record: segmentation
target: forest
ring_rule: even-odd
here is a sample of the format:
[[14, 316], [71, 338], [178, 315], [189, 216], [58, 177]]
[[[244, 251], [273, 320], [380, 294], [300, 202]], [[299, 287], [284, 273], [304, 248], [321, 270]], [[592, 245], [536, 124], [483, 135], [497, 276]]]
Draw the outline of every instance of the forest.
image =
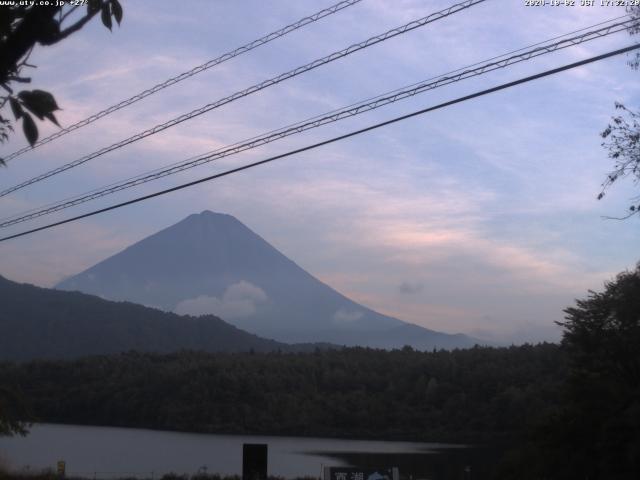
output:
[[149, 428], [180, 431], [413, 440], [461, 443], [495, 447], [502, 452], [495, 477], [527, 479], [619, 479], [640, 478], [640, 265], [605, 284], [604, 292], [592, 292], [565, 311], [562, 343], [421, 352], [408, 347], [389, 351], [364, 348], [317, 348], [311, 352], [276, 351], [143, 353], [137, 352], [90, 356], [72, 360], [38, 360], [0, 363], [0, 384], [5, 394], [0, 395], [0, 432], [19, 433], [28, 421]]
[[408, 348], [392, 351], [352, 348], [336, 350], [318, 350], [314, 353], [217, 353], [184, 352], [165, 355], [133, 352], [111, 356], [96, 356], [70, 361], [36, 361], [24, 364], [7, 363], [0, 365], [0, 384], [18, 385], [36, 421], [136, 427], [200, 432], [327, 436], [467, 442], [507, 439], [519, 433], [555, 405], [555, 395], [564, 376], [566, 359], [557, 345], [543, 344], [506, 348], [477, 348], [454, 351], [421, 352]]

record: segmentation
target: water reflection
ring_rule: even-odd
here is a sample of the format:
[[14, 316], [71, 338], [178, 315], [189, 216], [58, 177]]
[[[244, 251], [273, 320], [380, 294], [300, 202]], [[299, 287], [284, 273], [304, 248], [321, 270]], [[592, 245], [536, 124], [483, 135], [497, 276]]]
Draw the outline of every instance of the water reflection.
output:
[[34, 426], [26, 438], [0, 438], [0, 454], [15, 470], [53, 468], [58, 460], [66, 460], [67, 474], [104, 478], [122, 475], [157, 478], [162, 474], [170, 472], [192, 474], [204, 468], [207, 472], [225, 475], [240, 474], [242, 469], [242, 443], [268, 443], [269, 474], [289, 478], [307, 476], [320, 477], [323, 466], [344, 466], [349, 465], [365, 467], [399, 466], [402, 477], [425, 478], [459, 478], [456, 474], [463, 471], [465, 465], [481, 465], [482, 451], [453, 445], [406, 442], [371, 441], [315, 438], [196, 434], [121, 428], [41, 424]]

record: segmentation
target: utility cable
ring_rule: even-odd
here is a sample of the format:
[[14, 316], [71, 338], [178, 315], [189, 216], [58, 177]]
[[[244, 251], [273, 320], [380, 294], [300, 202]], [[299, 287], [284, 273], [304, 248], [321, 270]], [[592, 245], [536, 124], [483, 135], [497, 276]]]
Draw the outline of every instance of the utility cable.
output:
[[0, 242], [24, 236], [33, 233], [76, 221], [147, 200], [246, 170], [278, 160], [365, 133], [388, 125], [476, 98], [536, 80], [568, 70], [638, 49], [640, 44], [636, 44], [600, 55], [506, 83], [430, 107], [407, 114], [310, 145], [235, 168], [216, 174], [140, 197], [80, 215], [32, 229], [0, 238]]
[[226, 157], [276, 141], [280, 139], [382, 107], [427, 91], [483, 74], [550, 53], [622, 31], [636, 24], [636, 20], [631, 20], [618, 22], [599, 29], [590, 31], [552, 43], [541, 44], [537, 47], [515, 55], [497, 57], [501, 60], [480, 63], [414, 84], [328, 113], [228, 146], [149, 172], [57, 202], [0, 220], [0, 229], [40, 217], [152, 181]]
[[303, 27], [358, 3], [363, 0], [343, 0], [327, 8], [299, 20], [280, 29], [255, 40], [171, 78], [86, 118], [60, 130], [38, 141], [32, 146], [26, 146], [4, 157], [5, 163], [29, 151], [92, 123], [108, 115], [135, 103], [166, 88], [238, 56], [243, 54]]
[[0, 192], [1, 197], [85, 163], [95, 158], [162, 131], [239, 99], [247, 96], [321, 66], [356, 52], [449, 16], [483, 2], [487, 0], [466, 0], [447, 8], [378, 35], [316, 60], [303, 66], [294, 69], [240, 91], [158, 125], [66, 164]]

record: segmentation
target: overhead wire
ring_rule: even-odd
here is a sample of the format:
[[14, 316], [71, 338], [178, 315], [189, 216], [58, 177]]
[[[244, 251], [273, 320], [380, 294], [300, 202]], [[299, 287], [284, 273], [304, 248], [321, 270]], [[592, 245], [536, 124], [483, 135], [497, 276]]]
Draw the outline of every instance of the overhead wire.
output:
[[33, 145], [22, 148], [6, 156], [2, 159], [7, 162], [25, 153], [90, 124], [108, 115], [124, 108], [160, 91], [227, 61], [288, 34], [303, 27], [358, 3], [363, 0], [343, 0], [331, 6], [299, 20], [282, 28], [219, 56], [180, 74], [170, 78], [147, 89], [60, 130], [38, 141]]
[[194, 110], [120, 141], [84, 156], [80, 158], [4, 190], [0, 192], [0, 198], [11, 193], [80, 165], [105, 154], [167, 129], [217, 108], [314, 69], [374, 45], [411, 31], [469, 8], [487, 0], [466, 0], [444, 9], [390, 30], [306, 64], [257, 84]]
[[576, 62], [542, 72], [467, 95], [388, 120], [313, 144], [222, 172], [166, 189], [103, 208], [63, 220], [0, 238], [0, 242], [6, 241], [76, 221], [164, 195], [246, 170], [284, 158], [311, 150], [380, 128], [398, 122], [470, 100], [565, 71], [638, 49], [640, 43], [629, 46]]
[[[166, 167], [158, 169], [72, 197], [0, 220], [0, 228], [4, 228], [72, 207], [93, 200], [204, 164], [254, 148], [299, 133], [382, 107], [427, 91], [502, 68], [566, 48], [622, 31], [638, 23], [633, 18], [625, 21], [614, 23], [595, 30], [581, 29], [581, 34], [551, 43], [551, 40], [534, 44], [535, 48], [527, 50], [526, 48], [516, 50], [518, 54], [510, 55], [512, 52], [416, 83], [409, 86], [356, 103], [267, 133], [253, 138], [178, 162]], [[602, 22], [596, 26], [614, 21], [621, 17], [607, 22]]]

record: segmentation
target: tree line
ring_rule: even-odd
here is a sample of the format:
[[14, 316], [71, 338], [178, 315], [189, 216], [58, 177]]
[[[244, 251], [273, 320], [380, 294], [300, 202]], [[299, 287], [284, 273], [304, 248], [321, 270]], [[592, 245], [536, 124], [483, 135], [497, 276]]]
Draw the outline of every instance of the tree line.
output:
[[566, 373], [566, 357], [556, 344], [540, 344], [506, 348], [477, 347], [465, 350], [422, 352], [407, 348], [391, 351], [357, 348], [334, 350], [317, 350], [313, 353], [210, 353], [186, 351], [167, 355], [131, 352], [117, 355], [88, 357], [76, 360], [38, 361], [23, 364], [5, 363], [0, 365], [0, 384], [18, 385], [37, 421], [95, 425], [106, 425], [203, 432], [327, 436], [467, 442], [507, 439], [520, 434], [556, 404], [556, 394]]
[[422, 352], [409, 347], [391, 351], [363, 348], [319, 349], [306, 353], [284, 352], [212, 353], [189, 351], [166, 354], [132, 352], [75, 359], [0, 363], [0, 433], [17, 433], [27, 420], [203, 432], [393, 439], [500, 445], [504, 450], [494, 478], [618, 480], [640, 477], [640, 264], [634, 270], [622, 272], [600, 292], [591, 292], [566, 311], [562, 344], [523, 345], [504, 348], [478, 347], [463, 350]]

